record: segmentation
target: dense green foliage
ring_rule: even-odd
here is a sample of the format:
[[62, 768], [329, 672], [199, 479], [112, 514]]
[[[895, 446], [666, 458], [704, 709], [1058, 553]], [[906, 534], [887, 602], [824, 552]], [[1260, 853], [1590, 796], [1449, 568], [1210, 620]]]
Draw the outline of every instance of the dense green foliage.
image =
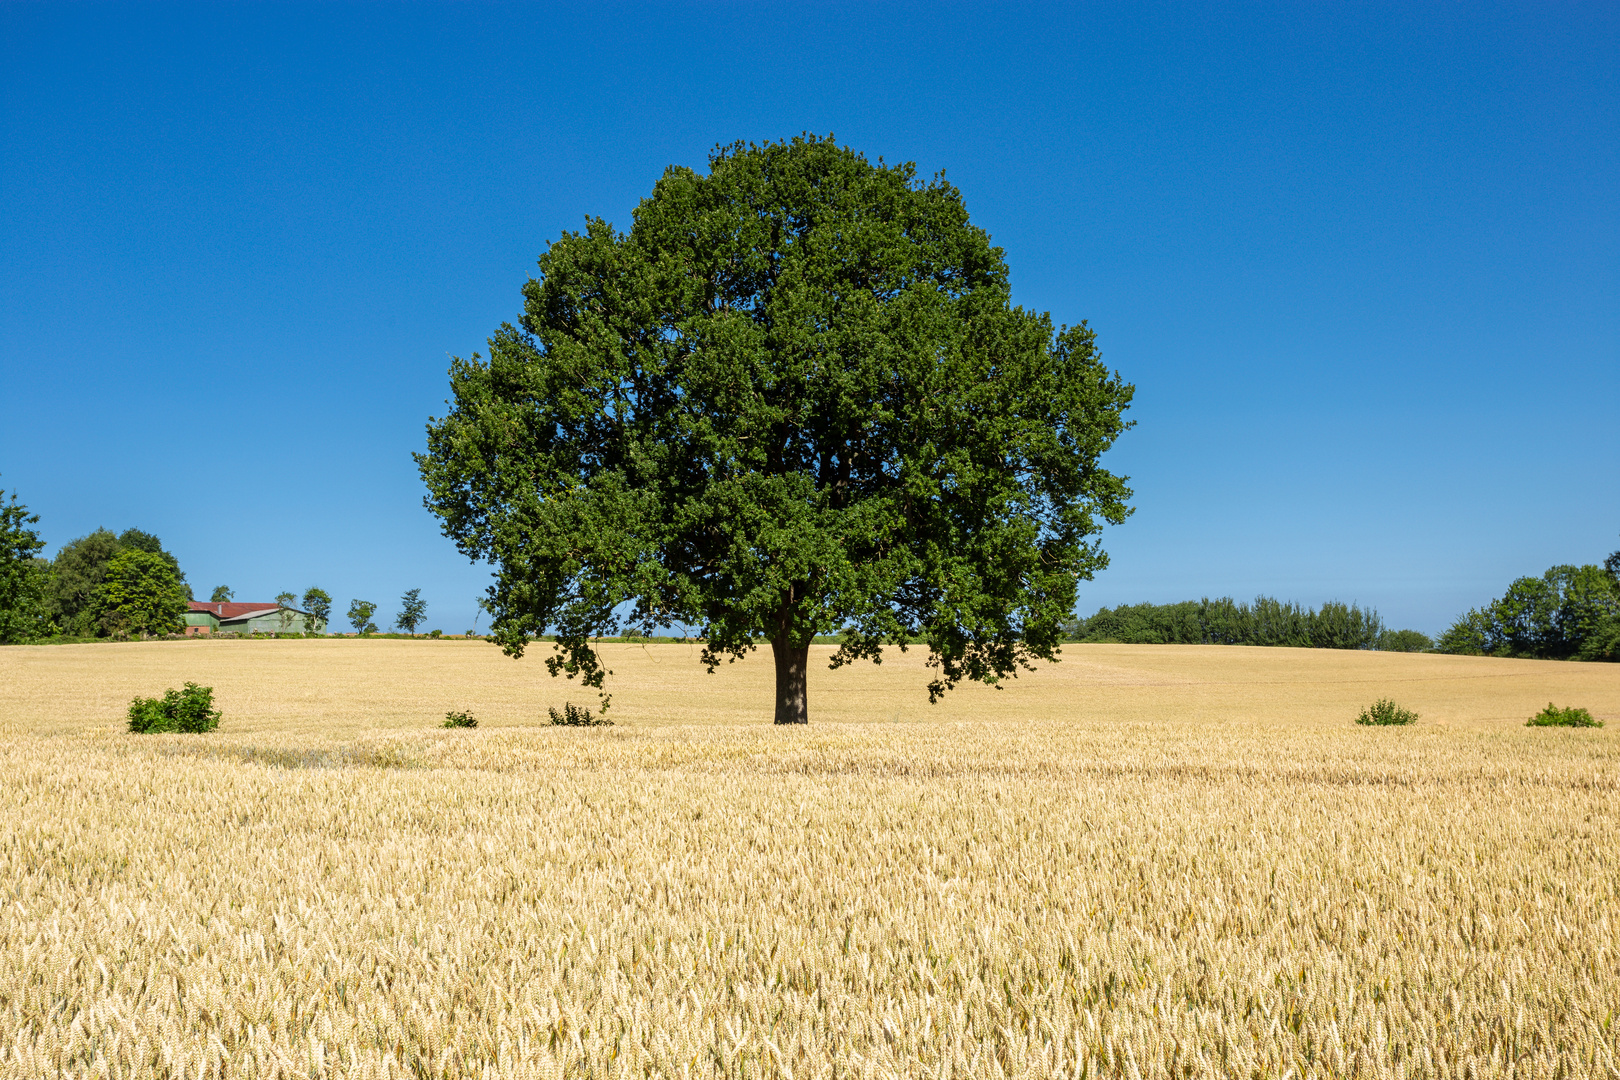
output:
[[213, 688], [186, 681], [183, 690], [169, 689], [162, 698], [135, 698], [128, 710], [129, 731], [133, 733], [155, 733], [172, 732], [199, 733], [214, 730], [220, 722], [221, 713], [213, 708]]
[[1603, 727], [1603, 722], [1593, 718], [1589, 710], [1582, 707], [1559, 707], [1549, 701], [1548, 706], [1533, 716], [1526, 722], [1526, 726]]
[[417, 457], [432, 509], [464, 554], [498, 567], [489, 603], [494, 640], [515, 656], [535, 637], [554, 632], [560, 649], [549, 665], [600, 689], [604, 673], [589, 640], [628, 625], [644, 633], [679, 623], [699, 627], [708, 666], [770, 642], [778, 664], [778, 721], [804, 721], [804, 656], [815, 635], [845, 631], [832, 665], [880, 657], [884, 644], [925, 642], [936, 670], [931, 700], [965, 677], [993, 683], [1037, 657], [1052, 658], [1079, 582], [1107, 563], [1094, 534], [1126, 517], [1129, 489], [1097, 461], [1123, 429], [1133, 389], [1103, 365], [1088, 326], [1054, 327], [1049, 315], [1011, 306], [1004, 254], [969, 219], [961, 194], [942, 178], [920, 182], [912, 165], [876, 165], [832, 140], [717, 149], [707, 175], [672, 166], [636, 209], [627, 235], [598, 219], [552, 243], [526, 287], [520, 325], [503, 325], [489, 342], [491, 355], [452, 362], [450, 414], [429, 424], [427, 453]]
[[401, 611], [396, 620], [396, 627], [409, 634], [415, 634], [417, 628], [424, 619], [427, 606], [425, 602], [420, 599], [420, 588], [413, 588], [404, 593], [401, 599]]
[[129, 529], [119, 535], [103, 528], [63, 545], [51, 564], [49, 587], [50, 616], [63, 635], [78, 637], [105, 636], [126, 631], [107, 619], [108, 609], [99, 596], [113, 559], [125, 551], [138, 551], [152, 555], [167, 564], [184, 600], [191, 596], [176, 558], [164, 549], [156, 536], [137, 529]]
[[1482, 608], [1467, 611], [1441, 637], [1436, 648], [1446, 653], [1549, 659], [1620, 661], [1620, 586], [1606, 567], [1563, 565], [1551, 568], [1539, 578], [1525, 576], [1511, 583], [1503, 596]]
[[1415, 630], [1405, 629], [1401, 630], [1383, 630], [1375, 647], [1380, 651], [1395, 652], [1422, 652], [1431, 651], [1434, 647], [1434, 641], [1427, 635]]
[[31, 526], [39, 523], [38, 515], [30, 514], [13, 493], [7, 501], [5, 491], [0, 490], [0, 644], [13, 644], [37, 640], [50, 632], [47, 564], [37, 556], [45, 547], [43, 539]]
[[219, 585], [214, 588], [210, 596], [210, 603], [227, 603], [232, 601], [234, 595], [233, 590], [224, 585]]
[[1325, 603], [1317, 610], [1260, 596], [1251, 605], [1224, 598], [1159, 605], [1151, 604], [1123, 605], [1113, 609], [1103, 608], [1088, 619], [1070, 619], [1065, 627], [1067, 638], [1079, 642], [1141, 644], [1213, 644], [1355, 649], [1378, 648], [1387, 633], [1377, 612], [1335, 602]]
[[377, 627], [371, 620], [376, 610], [377, 605], [369, 601], [356, 599], [351, 601], [347, 614], [347, 618], [357, 633], [364, 635], [377, 632]]
[[1357, 724], [1376, 726], [1407, 725], [1415, 723], [1419, 718], [1415, 712], [1401, 707], [1389, 699], [1380, 699], [1361, 712], [1357, 718]]
[[117, 636], [147, 636], [182, 632], [187, 608], [187, 594], [171, 562], [160, 555], [138, 548], [130, 548], [120, 552], [108, 562], [102, 582], [96, 588], [91, 609], [94, 624]]
[[446, 713], [446, 718], [441, 726], [445, 728], [477, 728], [477, 721], [474, 715], [469, 711], [451, 711]]

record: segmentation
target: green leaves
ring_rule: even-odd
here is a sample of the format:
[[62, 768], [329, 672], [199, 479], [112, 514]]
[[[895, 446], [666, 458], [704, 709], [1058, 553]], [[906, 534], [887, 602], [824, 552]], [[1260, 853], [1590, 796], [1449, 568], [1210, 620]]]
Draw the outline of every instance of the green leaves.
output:
[[1503, 596], [1483, 608], [1467, 611], [1441, 637], [1436, 648], [1441, 652], [1554, 659], [1620, 660], [1620, 591], [1613, 576], [1602, 567], [1562, 565], [1551, 568], [1540, 578], [1523, 577], [1511, 583]]
[[396, 626], [407, 633], [414, 634], [418, 625], [424, 620], [427, 606], [425, 602], [420, 599], [420, 588], [413, 588], [404, 593], [401, 598], [401, 610], [396, 619]]
[[187, 681], [183, 690], [168, 689], [162, 698], [135, 698], [127, 711], [128, 727], [131, 733], [203, 733], [217, 728], [221, 718], [220, 712], [213, 708], [213, 689]]
[[371, 621], [378, 606], [373, 602], [358, 599], [354, 599], [349, 606], [346, 617], [357, 633], [363, 636], [377, 631], [377, 627]]
[[1604, 727], [1604, 722], [1594, 718], [1587, 708], [1572, 706], [1560, 707], [1550, 703], [1527, 721], [1525, 726], [1540, 727], [1563, 726], [1568, 727]]
[[95, 591], [92, 610], [95, 620], [114, 634], [140, 636], [181, 632], [188, 605], [186, 591], [171, 561], [162, 554], [137, 548], [126, 548], [107, 562], [105, 578]]
[[700, 625], [710, 667], [767, 639], [800, 645], [818, 634], [849, 631], [834, 664], [880, 655], [884, 642], [926, 642], [940, 670], [934, 697], [963, 677], [996, 681], [1033, 656], [1051, 656], [1078, 582], [1107, 564], [1091, 535], [1128, 515], [1128, 488], [1097, 461], [1123, 429], [1132, 389], [1102, 365], [1088, 326], [1054, 329], [1048, 317], [1010, 306], [1003, 254], [969, 220], [959, 192], [941, 178], [919, 183], [911, 166], [876, 166], [830, 139], [717, 149], [707, 176], [672, 167], [637, 209], [628, 235], [597, 219], [551, 244], [525, 291], [524, 317], [491, 337], [489, 357], [453, 361], [451, 414], [428, 425], [428, 453], [417, 456], [431, 508], [466, 555], [496, 563], [493, 637], [516, 656], [535, 635], [557, 633], [561, 650], [552, 670], [603, 685], [589, 636], [677, 622]]
[[304, 592], [301, 601], [304, 610], [308, 615], [305, 625], [306, 633], [324, 633], [330, 616], [332, 600], [327, 592], [317, 587], [312, 586]]
[[1356, 720], [1358, 724], [1368, 726], [1404, 726], [1416, 723], [1419, 717], [1415, 712], [1397, 705], [1392, 699], [1380, 698], [1372, 705], [1361, 711]]
[[14, 492], [7, 501], [4, 491], [0, 489], [0, 645], [34, 641], [50, 632], [46, 593], [48, 585], [46, 563], [37, 557], [46, 543], [31, 526], [38, 523], [39, 518], [18, 501]]

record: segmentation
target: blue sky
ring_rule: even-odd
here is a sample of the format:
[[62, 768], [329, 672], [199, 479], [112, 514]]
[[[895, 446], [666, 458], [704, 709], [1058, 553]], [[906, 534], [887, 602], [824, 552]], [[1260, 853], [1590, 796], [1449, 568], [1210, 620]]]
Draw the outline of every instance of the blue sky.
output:
[[38, 511], [51, 549], [100, 525], [157, 532], [202, 595], [222, 581], [247, 600], [319, 583], [338, 599], [371, 598], [391, 617], [405, 588], [421, 587], [432, 627], [467, 629], [489, 570], [468, 564], [437, 531], [410, 456], [447, 393], [446, 366], [520, 311], [519, 289], [548, 240], [598, 214], [621, 226], [669, 163], [701, 167], [714, 143], [829, 132], [871, 156], [946, 171], [1010, 261], [1016, 302], [1094, 325], [1106, 360], [1137, 386], [1136, 423], [1108, 460], [1134, 479], [1136, 515], [1105, 537], [1114, 564], [1082, 589], [1080, 608], [1222, 595], [1373, 604], [1394, 624], [1435, 632], [1518, 577], [1560, 562], [1593, 562], [1620, 545], [1620, 15], [1616, 5], [603, 5], [574, 9], [490, 4], [113, 6], [11, 3], [0, 9], [0, 484]]

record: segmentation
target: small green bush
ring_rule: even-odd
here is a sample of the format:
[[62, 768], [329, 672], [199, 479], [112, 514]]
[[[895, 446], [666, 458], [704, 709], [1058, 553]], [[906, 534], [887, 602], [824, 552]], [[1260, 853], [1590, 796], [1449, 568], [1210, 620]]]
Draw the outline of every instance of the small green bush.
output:
[[1589, 710], [1579, 707], [1559, 707], [1550, 702], [1548, 706], [1529, 719], [1525, 726], [1603, 727], [1603, 722], [1593, 718]]
[[553, 707], [548, 708], [550, 725], [559, 726], [581, 726], [585, 727], [608, 726], [613, 725], [613, 720], [600, 716], [593, 716], [588, 708], [575, 706], [570, 703], [565, 703], [562, 713]]
[[442, 728], [477, 728], [477, 720], [470, 711], [452, 711], [447, 713]]
[[1418, 714], [1398, 706], [1393, 700], [1380, 698], [1371, 706], [1361, 712], [1356, 722], [1362, 725], [1409, 725], [1418, 721]]
[[442, 629], [435, 629], [430, 632], [430, 637], [434, 639], [438, 639], [442, 637]]
[[197, 733], [215, 730], [222, 715], [212, 707], [213, 688], [199, 686], [192, 682], [185, 682], [183, 690], [168, 689], [162, 698], [134, 698], [128, 710], [129, 731], [133, 733], [155, 733], [174, 732]]

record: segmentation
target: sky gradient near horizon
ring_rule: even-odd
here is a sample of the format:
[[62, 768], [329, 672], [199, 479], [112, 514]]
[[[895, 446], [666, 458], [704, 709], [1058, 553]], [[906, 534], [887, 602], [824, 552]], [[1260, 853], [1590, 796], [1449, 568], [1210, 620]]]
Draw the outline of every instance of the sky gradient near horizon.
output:
[[67, 5], [0, 5], [0, 485], [39, 512], [50, 550], [99, 526], [155, 532], [178, 557], [200, 598], [223, 582], [245, 601], [320, 584], [336, 599], [369, 598], [391, 619], [406, 588], [422, 588], [431, 628], [466, 630], [487, 577], [440, 535], [411, 458], [447, 394], [446, 367], [520, 312], [519, 290], [548, 241], [598, 214], [621, 228], [668, 164], [703, 168], [714, 144], [827, 132], [871, 156], [946, 172], [1008, 259], [1016, 302], [1095, 327], [1105, 360], [1136, 385], [1135, 426], [1104, 461], [1133, 478], [1135, 516], [1103, 536], [1113, 565], [1082, 587], [1079, 608], [1224, 595], [1371, 604], [1392, 624], [1438, 633], [1458, 614], [1553, 564], [1595, 562], [1620, 545], [1620, 13], [1615, 5], [620, 5], [573, 9], [497, 4]]

